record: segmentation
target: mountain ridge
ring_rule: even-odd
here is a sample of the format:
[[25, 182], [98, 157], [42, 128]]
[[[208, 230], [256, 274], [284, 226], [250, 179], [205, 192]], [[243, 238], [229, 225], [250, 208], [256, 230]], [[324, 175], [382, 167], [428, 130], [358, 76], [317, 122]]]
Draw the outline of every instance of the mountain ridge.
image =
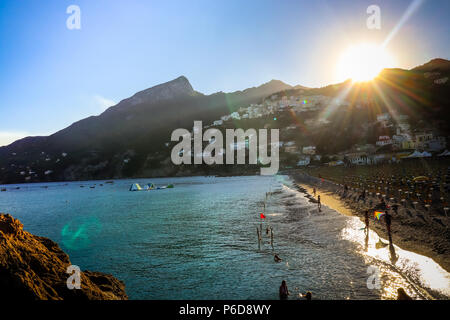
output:
[[[183, 99], [190, 97], [214, 97], [223, 95], [236, 100], [241, 104], [245, 104], [256, 99], [264, 97], [268, 92], [272, 93], [280, 90], [280, 87], [289, 88], [293, 87], [279, 80], [272, 80], [257, 86], [238, 91], [226, 93], [221, 91], [206, 95], [200, 92], [194, 90], [188, 79], [182, 75], [174, 79], [151, 87], [137, 92], [131, 96], [122, 100], [115, 105], [108, 108], [101, 114], [97, 116], [90, 116], [76, 121], [67, 127], [47, 136], [29, 136], [15, 141], [8, 145], [0, 147], [0, 150], [5, 147], [9, 147], [22, 140], [29, 142], [31, 138], [50, 137], [60, 132], [72, 127], [76, 127], [80, 125], [85, 121], [90, 121], [106, 115], [117, 112], [125, 112], [131, 108], [144, 104], [150, 104], [152, 105], [170, 100]], [[242, 100], [241, 95], [246, 95]]]
[[[38, 168], [40, 172], [35, 181], [76, 180], [82, 178], [131, 177], [139, 172], [140, 168], [148, 167], [155, 168], [161, 167], [161, 162], [155, 158], [163, 159], [172, 131], [177, 128], [192, 128], [193, 120], [200, 120], [207, 124], [253, 103], [260, 103], [275, 94], [279, 96], [304, 95], [322, 95], [330, 97], [337, 97], [345, 90], [353, 105], [377, 106], [377, 112], [386, 112], [393, 107], [398, 111], [409, 116], [413, 122], [417, 123], [425, 119], [443, 133], [448, 134], [449, 113], [445, 110], [450, 103], [448, 84], [441, 78], [448, 75], [449, 60], [438, 59], [439, 73], [435, 69], [436, 61], [409, 70], [399, 69], [384, 69], [374, 81], [366, 83], [354, 83], [348, 81], [319, 88], [294, 87], [277, 80], [272, 80], [260, 86], [230, 93], [218, 92], [208, 95], [197, 92], [193, 89], [186, 77], [182, 76], [162, 84], [141, 91], [111, 107], [98, 116], [93, 116], [80, 120], [65, 128], [49, 136], [39, 137], [27, 137], [0, 148], [0, 183], [23, 182], [28, 172]], [[46, 171], [55, 173], [51, 176], [43, 176]], [[18, 173], [25, 170], [26, 174], [21, 176]], [[171, 173], [159, 171], [161, 175]], [[430, 65], [434, 71], [429, 74]], [[62, 158], [62, 153], [70, 155]], [[133, 159], [130, 163], [127, 159]]]

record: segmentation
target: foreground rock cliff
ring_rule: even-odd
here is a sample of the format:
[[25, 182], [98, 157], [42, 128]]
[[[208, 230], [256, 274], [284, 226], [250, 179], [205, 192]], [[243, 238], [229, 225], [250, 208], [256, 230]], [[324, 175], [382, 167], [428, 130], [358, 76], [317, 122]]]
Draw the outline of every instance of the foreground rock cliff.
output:
[[85, 271], [81, 272], [81, 288], [69, 290], [67, 286], [67, 280], [71, 275], [65, 272], [71, 264], [68, 255], [61, 250], [58, 244], [47, 238], [36, 236], [24, 230], [21, 222], [8, 214], [0, 214], [0, 299], [21, 299], [38, 300], [42, 299], [55, 300], [124, 300], [128, 298], [125, 292], [125, 284], [110, 275], [98, 272]]

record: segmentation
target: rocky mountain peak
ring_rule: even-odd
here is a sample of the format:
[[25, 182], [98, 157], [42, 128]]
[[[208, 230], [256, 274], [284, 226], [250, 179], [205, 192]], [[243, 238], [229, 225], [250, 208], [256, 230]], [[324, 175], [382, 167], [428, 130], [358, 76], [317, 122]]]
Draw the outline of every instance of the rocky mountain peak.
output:
[[174, 99], [193, 95], [196, 93], [188, 80], [185, 76], [181, 76], [175, 79], [155, 86], [136, 93], [136, 94], [129, 98], [124, 100], [120, 104], [126, 103], [133, 105], [144, 103], [153, 103], [161, 101]]

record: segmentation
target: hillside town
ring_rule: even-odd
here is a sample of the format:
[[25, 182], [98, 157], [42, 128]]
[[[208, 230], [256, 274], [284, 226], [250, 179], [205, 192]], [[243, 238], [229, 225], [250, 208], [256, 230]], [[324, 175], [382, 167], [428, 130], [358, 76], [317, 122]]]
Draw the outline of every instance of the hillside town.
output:
[[[280, 152], [296, 157], [296, 167], [304, 167], [317, 165], [334, 166], [372, 165], [386, 163], [399, 163], [402, 159], [419, 158], [441, 157], [450, 156], [450, 152], [446, 148], [446, 137], [440, 135], [432, 129], [415, 129], [410, 124], [408, 115], [384, 112], [376, 115], [375, 123], [367, 123], [366, 126], [376, 125], [393, 134], [374, 136], [375, 143], [355, 144], [349, 149], [332, 154], [321, 154], [313, 143], [299, 144], [293, 140], [284, 140], [279, 142]], [[223, 116], [204, 128], [214, 127], [219, 128], [231, 121], [241, 121], [274, 117], [274, 121], [279, 113], [288, 110], [292, 113], [299, 116], [303, 113], [314, 113], [314, 117], [308, 118], [305, 122], [305, 126], [317, 129], [331, 122], [321, 114], [326, 110], [335, 110], [348, 106], [349, 102], [342, 99], [319, 95], [280, 96], [276, 94], [266, 99], [261, 103], [239, 108], [239, 110]], [[297, 130], [299, 126], [294, 123], [280, 129], [280, 136], [284, 132]], [[248, 148], [248, 140], [245, 145], [236, 143], [234, 149]], [[360, 104], [356, 108], [363, 108]]]

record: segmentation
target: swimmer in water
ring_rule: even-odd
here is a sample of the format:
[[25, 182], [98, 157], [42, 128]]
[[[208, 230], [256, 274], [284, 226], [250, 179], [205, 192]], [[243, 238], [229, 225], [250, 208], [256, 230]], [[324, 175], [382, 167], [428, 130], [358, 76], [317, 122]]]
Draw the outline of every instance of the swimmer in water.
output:
[[283, 280], [281, 285], [279, 289], [279, 292], [280, 300], [287, 300], [289, 295], [290, 294], [285, 280]]
[[274, 261], [276, 262], [280, 262], [283, 260], [277, 255], [279, 254], [275, 254], [274, 257]]

